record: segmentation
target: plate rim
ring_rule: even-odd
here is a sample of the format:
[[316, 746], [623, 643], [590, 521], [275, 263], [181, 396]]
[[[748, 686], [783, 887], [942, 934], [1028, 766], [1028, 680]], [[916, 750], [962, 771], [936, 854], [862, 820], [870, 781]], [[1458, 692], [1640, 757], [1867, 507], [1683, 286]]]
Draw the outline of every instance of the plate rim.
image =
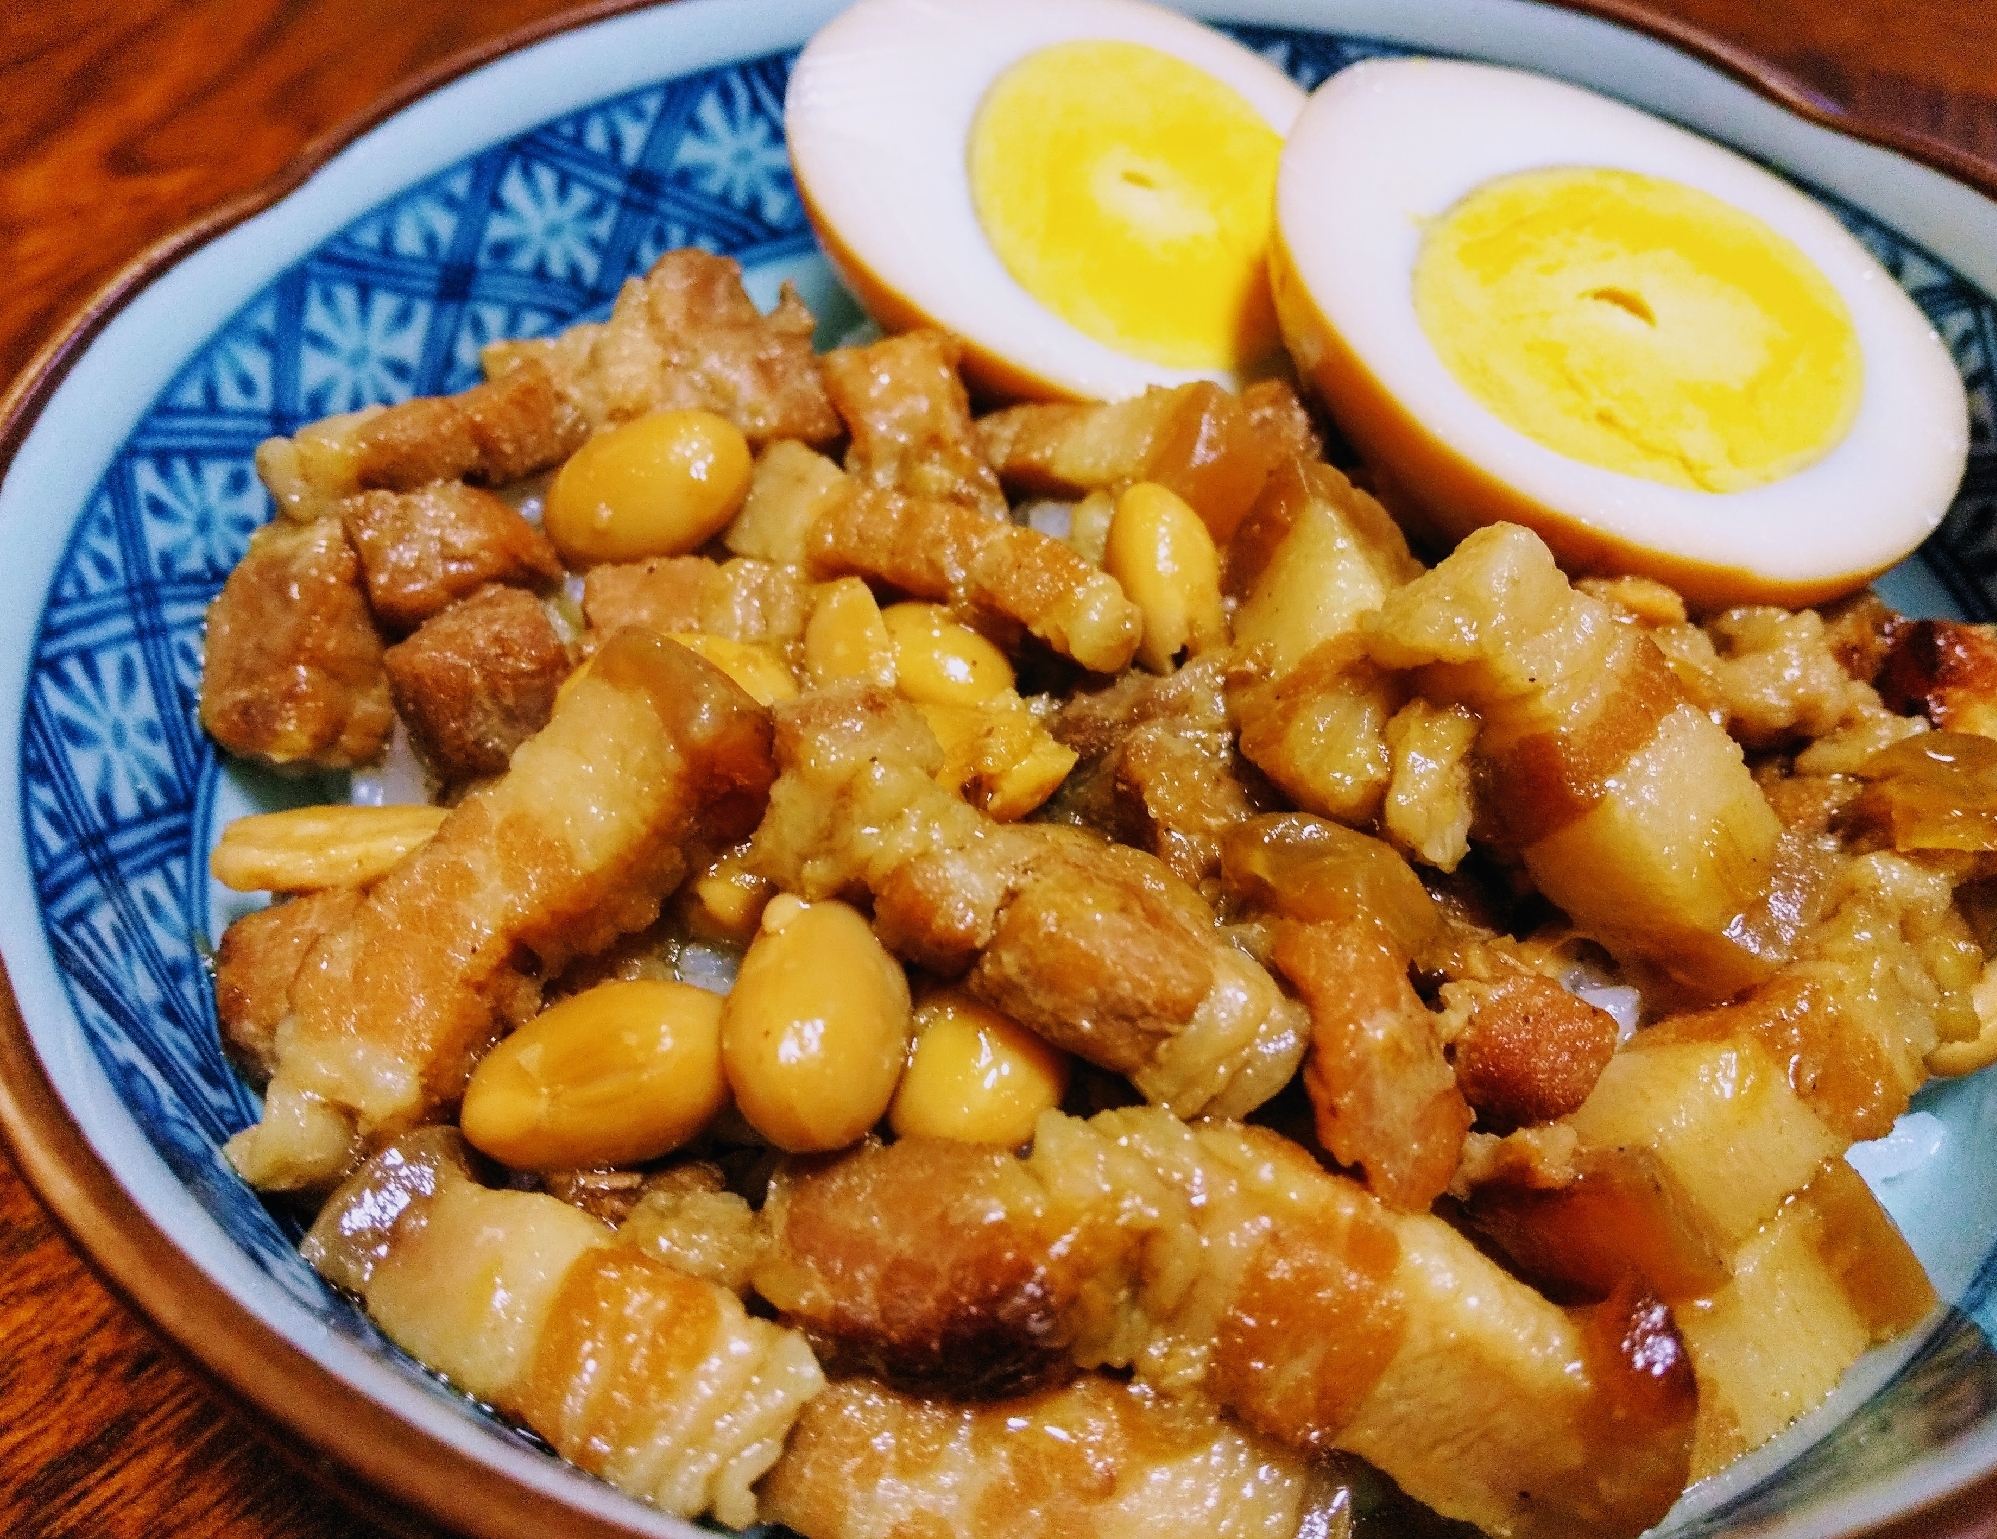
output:
[[[633, 1510], [631, 1524], [522, 1481], [414, 1423], [320, 1363], [255, 1315], [189, 1257], [127, 1190], [94, 1147], [58, 1091], [24, 1020], [4, 958], [0, 958], [0, 1134], [23, 1178], [80, 1258], [185, 1363], [220, 1390], [292, 1464], [360, 1514], [401, 1533], [414, 1521], [481, 1538], [546, 1533], [551, 1522], [586, 1538], [657, 1534], [659, 1514]], [[0, 478], [4, 478], [56, 391], [106, 327], [153, 283], [220, 236], [276, 206], [360, 138], [454, 81], [533, 45], [638, 11], [664, 9], [678, 0], [590, 0], [451, 54], [414, 74], [311, 140], [270, 177], [176, 227], [141, 250], [68, 315], [0, 394]], [[1715, 71], [1803, 121], [1926, 167], [1997, 203], [1997, 167], [1929, 136], [1858, 118], [1773, 62], [1690, 21], [1644, 10], [1630, 0], [1522, 0], [1536, 9], [1585, 17], [1662, 44]], [[1970, 1521], [1997, 1517], [1997, 1464], [1859, 1531], [1850, 1539], [1914, 1539], [1939, 1518]], [[706, 0], [710, 5], [751, 4], [753, 0]]]

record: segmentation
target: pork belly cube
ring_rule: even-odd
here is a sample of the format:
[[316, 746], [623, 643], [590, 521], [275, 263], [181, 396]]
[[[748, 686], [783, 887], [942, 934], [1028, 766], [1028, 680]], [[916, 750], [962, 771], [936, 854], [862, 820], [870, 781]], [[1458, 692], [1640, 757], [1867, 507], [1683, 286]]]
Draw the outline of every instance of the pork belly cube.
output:
[[825, 510], [812, 524], [808, 538], [808, 566], [819, 580], [858, 575], [911, 595], [1014, 621], [1091, 671], [1114, 675], [1128, 665], [1142, 637], [1142, 615], [1114, 578], [1094, 568], [1069, 545], [1033, 529], [1011, 524], [949, 498], [916, 496], [895, 491], [863, 490]]
[[663, 254], [644, 278], [626, 280], [606, 322], [578, 324], [555, 338], [494, 342], [483, 351], [482, 362], [495, 384], [504, 384], [521, 368], [545, 368], [563, 409], [595, 430], [661, 410], [695, 408], [713, 411], [734, 423], [755, 446], [790, 437], [813, 445], [836, 440], [842, 427], [826, 395], [812, 341], [815, 320], [792, 286], [784, 283], [776, 307], [765, 316], [743, 288], [739, 263], [688, 247]]
[[289, 1008], [289, 991], [307, 952], [320, 935], [350, 922], [360, 897], [358, 888], [329, 889], [244, 914], [225, 930], [215, 954], [216, 1008], [223, 1041], [231, 1056], [261, 1086], [277, 1068], [276, 1030]]
[[744, 1528], [760, 1516], [753, 1484], [777, 1458], [803, 1405], [823, 1388], [824, 1379], [803, 1336], [748, 1314], [733, 1294], [625, 1243], [611, 1227], [543, 1193], [484, 1188], [472, 1176], [469, 1151], [455, 1129], [426, 1127], [383, 1149], [331, 1198], [301, 1252], [328, 1279], [359, 1294], [384, 1333], [437, 1372], [542, 1435], [562, 1458], [670, 1514], [693, 1518], [712, 1511], [725, 1524]]
[[822, 356], [821, 367], [829, 400], [849, 429], [851, 441], [844, 468], [865, 487], [958, 502], [999, 520], [1007, 516], [1007, 501], [982, 449], [958, 372], [962, 346], [947, 334], [925, 329], [891, 337], [866, 346], [841, 348]]
[[1587, 1099], [1566, 1121], [1577, 1135], [1576, 1180], [1554, 1191], [1501, 1181], [1480, 1188], [1469, 1202], [1469, 1221], [1515, 1271], [1563, 1298], [1604, 1298], [1631, 1272], [1662, 1299], [1675, 1304], [1711, 1294], [1732, 1272], [1731, 1258], [1799, 1192], [1839, 1158], [1844, 1142], [1791, 1088], [1783, 1064], [1756, 1040], [1670, 1041], [1653, 1028], [1607, 1062]]
[[741, 510], [723, 533], [723, 542], [732, 554], [801, 568], [809, 558], [809, 531], [818, 516], [853, 493], [851, 478], [830, 459], [795, 440], [784, 439], [771, 444], [756, 461], [750, 488]]
[[1091, 1374], [1061, 1386], [1005, 1401], [971, 1403], [911, 1396], [863, 1379], [836, 1382], [805, 1405], [783, 1454], [759, 1488], [763, 1516], [820, 1539], [886, 1539], [893, 1535], [950, 1534], [972, 1539], [1120, 1539], [1185, 1530], [1187, 1514], [1198, 1514], [1200, 1533], [1234, 1539], [1288, 1539], [1297, 1534], [1334, 1533], [1350, 1494], [1316, 1469], [1310, 1456], [1229, 1421], [1204, 1397], [1160, 1395], [1145, 1387]]
[[383, 664], [382, 646], [360, 586], [359, 563], [339, 525], [329, 520], [303, 524], [281, 519], [259, 531], [208, 612], [200, 714], [203, 726], [230, 752], [280, 767], [296, 763], [333, 768], [350, 767], [374, 759], [386, 741], [394, 721]]
[[1865, 1350], [1913, 1329], [1939, 1301], [1916, 1256], [1859, 1175], [1841, 1160], [1832, 1161], [1732, 1257], [1730, 1278], [1708, 1298], [1678, 1312], [1700, 1389], [1691, 1477], [1699, 1480], [1764, 1442], [1823, 1400]]
[[813, 603], [810, 584], [797, 573], [762, 559], [738, 558], [718, 563], [697, 554], [595, 566], [584, 577], [582, 608], [591, 630], [603, 638], [630, 624], [667, 634], [692, 632], [735, 641], [785, 647], [802, 636]]
[[1253, 384], [1236, 397], [1205, 381], [1168, 389], [1153, 387], [1142, 396], [1108, 404], [1028, 403], [991, 413], [976, 423], [981, 449], [1008, 489], [1021, 494], [1072, 498], [1146, 479], [1167, 486], [1195, 509], [1219, 543], [1225, 544], [1254, 504], [1272, 470], [1292, 459], [1318, 460], [1322, 446], [1306, 411], [1289, 385], [1273, 380]]
[[515, 749], [549, 721], [556, 692], [571, 667], [567, 651], [537, 599], [525, 592], [495, 583], [428, 620], [412, 637], [387, 650], [385, 660], [395, 704], [432, 769], [449, 782], [504, 772]]
[[[1649, 634], [1619, 622], [1608, 605], [1572, 588], [1543, 543], [1529, 530], [1502, 524], [1478, 530], [1436, 567], [1386, 594], [1366, 634], [1369, 653], [1382, 668], [1411, 671], [1413, 688], [1433, 706], [1463, 706], [1479, 715], [1480, 808], [1492, 813], [1496, 840], [1514, 850], [1543, 895], [1674, 1006], [1713, 1003], [1769, 979], [1784, 958], [1775, 859], [1782, 829], [1735, 741], [1691, 698]], [[1255, 642], [1252, 595], [1236, 618], [1237, 641]]]
[[1615, 1018], [1550, 979], [1530, 972], [1487, 982], [1468, 981], [1469, 1009], [1463, 1033], [1455, 1044], [1455, 1076], [1463, 1094], [1488, 1125], [1506, 1129], [1549, 1123], [1580, 1109], [1616, 1052], [1619, 1030]]
[[343, 501], [342, 524], [358, 556], [365, 577], [368, 599], [378, 620], [397, 631], [407, 632], [490, 582], [530, 588], [557, 580], [563, 573], [559, 557], [547, 538], [510, 505], [491, 493], [449, 480], [408, 492], [370, 491]]
[[1922, 713], [1939, 728], [1997, 737], [1997, 636], [1990, 627], [1946, 621], [1922, 620], [1900, 626], [1886, 648], [1878, 686], [1887, 706], [1905, 714]]
[[553, 380], [545, 372], [527, 368], [454, 395], [416, 398], [387, 408], [358, 434], [358, 486], [408, 490], [433, 481], [463, 477], [500, 486], [556, 464], [577, 448], [586, 435], [582, 425], [560, 399]]
[[423, 397], [328, 418], [303, 428], [293, 437], [268, 439], [256, 450], [257, 471], [284, 515], [304, 522], [338, 514], [338, 499], [364, 489], [414, 490], [434, 482], [464, 479], [500, 486], [561, 462], [587, 437], [588, 424], [557, 392], [555, 381], [544, 364], [530, 358], [504, 376], [451, 396]]

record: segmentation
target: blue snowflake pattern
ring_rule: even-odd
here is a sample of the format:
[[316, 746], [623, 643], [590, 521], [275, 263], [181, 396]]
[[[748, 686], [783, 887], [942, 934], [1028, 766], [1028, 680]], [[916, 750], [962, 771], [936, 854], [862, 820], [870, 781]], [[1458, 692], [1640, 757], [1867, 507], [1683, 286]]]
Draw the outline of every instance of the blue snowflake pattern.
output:
[[157, 705], [136, 646], [127, 644], [67, 656], [43, 666], [38, 683], [77, 785], [105, 824], [123, 823], [166, 808], [177, 800], [176, 773]]
[[625, 166], [635, 165], [642, 152], [664, 99], [664, 91], [656, 88], [608, 104], [584, 115], [574, 129], [574, 139], [591, 153], [608, 157]]
[[415, 300], [389, 290], [350, 283], [314, 284], [308, 293], [300, 346], [300, 378], [306, 414], [317, 417], [355, 410], [362, 406], [404, 399], [410, 394], [423, 342], [426, 307]]
[[272, 404], [271, 337], [272, 319], [268, 309], [231, 328], [204, 359], [202, 367], [186, 371], [174, 385], [169, 398], [173, 406], [182, 410], [221, 412], [268, 412]]
[[148, 540], [156, 576], [164, 581], [206, 577], [219, 581], [240, 557], [252, 532], [268, 515], [269, 503], [249, 465], [240, 458], [217, 460], [161, 455], [140, 460], [134, 467], [134, 488], [150, 526]]
[[458, 167], [432, 180], [379, 213], [366, 217], [337, 238], [343, 244], [419, 261], [441, 260], [451, 249], [472, 186], [473, 174], [468, 167]]
[[115, 509], [108, 490], [100, 488], [85, 515], [79, 520], [64, 569], [58, 573], [51, 595], [51, 605], [82, 605], [101, 594], [124, 586], [125, 577]]
[[517, 162], [508, 168], [499, 188], [500, 206], [487, 223], [483, 255], [488, 259], [520, 271], [587, 287], [595, 282], [601, 250], [615, 215], [615, 206], [584, 183], [540, 162]]
[[780, 107], [774, 108], [762, 83], [746, 75], [728, 76], [702, 99], [694, 113], [695, 126], [681, 141], [671, 162], [673, 169], [689, 171], [702, 192], [745, 211], [754, 207], [761, 219], [771, 227], [783, 227], [795, 214], [797, 203], [786, 150], [780, 137]]
[[[206, 604], [198, 603], [187, 606], [201, 617], [195, 626], [175, 625], [170, 637], [169, 662], [172, 692], [179, 702], [183, 720], [193, 721], [199, 709], [199, 688], [203, 662], [203, 637], [198, 623], [205, 622]], [[168, 617], [178, 621], [178, 615]]]
[[23, 734], [22, 768], [23, 776], [24, 822], [31, 860], [42, 893], [67, 898], [76, 889], [50, 877], [73, 859], [77, 840], [74, 811], [68, 804], [45, 751], [48, 739], [36, 729], [46, 724], [46, 713], [40, 711]]

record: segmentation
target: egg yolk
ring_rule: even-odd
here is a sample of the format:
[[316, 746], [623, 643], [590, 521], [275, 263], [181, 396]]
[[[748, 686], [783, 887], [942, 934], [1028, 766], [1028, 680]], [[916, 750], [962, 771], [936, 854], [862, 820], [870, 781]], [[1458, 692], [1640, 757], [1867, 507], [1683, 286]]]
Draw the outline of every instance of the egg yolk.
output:
[[993, 248], [1014, 278], [1042, 304], [1092, 338], [1125, 353], [1174, 368], [1249, 371], [1280, 346], [1266, 272], [1280, 136], [1239, 94], [1193, 65], [1144, 45], [1115, 40], [1056, 44], [1028, 55], [998, 78], [979, 105], [969, 144], [970, 183], [978, 218]]
[[1413, 279], [1419, 324], [1454, 377], [1501, 421], [1572, 459], [1671, 486], [1726, 493], [1776, 481], [1815, 460], [1841, 440], [1856, 414], [1863, 383], [1862, 356], [1849, 312], [1831, 283], [1795, 245], [1754, 217], [1708, 193], [1665, 179], [1622, 171], [1562, 168], [1527, 172], [1486, 183], [1454, 207], [1425, 236]]

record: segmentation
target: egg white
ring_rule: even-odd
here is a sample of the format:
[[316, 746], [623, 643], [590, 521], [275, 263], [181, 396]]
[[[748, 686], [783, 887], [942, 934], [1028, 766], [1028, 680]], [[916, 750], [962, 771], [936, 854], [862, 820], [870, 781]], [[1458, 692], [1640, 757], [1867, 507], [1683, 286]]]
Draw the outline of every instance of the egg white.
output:
[[892, 331], [925, 324], [947, 328], [966, 342], [965, 372], [992, 393], [1112, 400], [1204, 378], [1238, 385], [1227, 373], [1175, 369], [1116, 351], [1054, 314], [1012, 277], [993, 250], [977, 217], [968, 174], [968, 147], [975, 114], [988, 87], [1012, 64], [1043, 47], [1076, 39], [1142, 43], [1192, 64], [1236, 91], [1280, 136], [1289, 130], [1305, 96], [1280, 70], [1237, 43], [1184, 16], [1132, 0], [861, 0], [818, 32], [793, 69], [786, 96], [785, 125], [797, 185], [832, 266], [875, 318]]
[[[1294, 125], [1279, 168], [1275, 285], [1279, 316], [1290, 351], [1408, 514], [1446, 542], [1499, 515], [1532, 524], [1572, 568], [1652, 570], [1706, 604], [1752, 598], [1801, 604], [1856, 586], [1909, 553], [1943, 517], [1963, 474], [1968, 442], [1967, 403], [1958, 371], [1933, 327], [1878, 262], [1822, 206], [1743, 157], [1634, 109], [1560, 82], [1507, 68], [1419, 59], [1367, 61], [1338, 74], [1317, 92]], [[1411, 281], [1426, 227], [1481, 185], [1507, 174], [1552, 167], [1619, 168], [1694, 186], [1755, 216], [1801, 249], [1846, 301], [1863, 358], [1863, 395], [1846, 437], [1804, 469], [1768, 485], [1718, 494], [1681, 489], [1579, 462], [1540, 444], [1493, 415], [1451, 374], [1421, 329]], [[1432, 443], [1413, 453], [1406, 432], [1381, 433], [1377, 385]], [[1451, 454], [1508, 495], [1465, 496]]]

